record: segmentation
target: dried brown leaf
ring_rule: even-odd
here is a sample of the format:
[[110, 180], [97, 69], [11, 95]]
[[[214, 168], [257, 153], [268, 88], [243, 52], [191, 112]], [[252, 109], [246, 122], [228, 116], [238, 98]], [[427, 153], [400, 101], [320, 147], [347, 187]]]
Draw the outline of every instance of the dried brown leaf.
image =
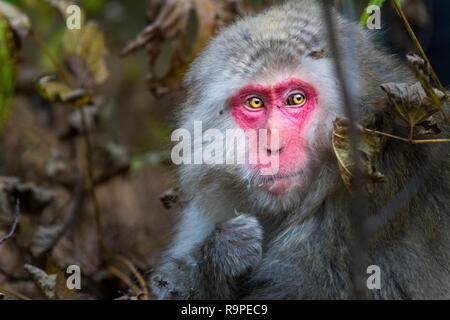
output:
[[163, 46], [162, 50], [158, 56], [155, 60], [153, 69], [156, 77], [157, 79], [161, 79], [166, 76], [169, 72], [171, 68], [174, 51], [173, 41], [171, 39], [167, 39]]
[[66, 62], [74, 73], [81, 86], [85, 86], [92, 83], [101, 84], [108, 78], [109, 74], [105, 61], [105, 56], [107, 55], [108, 51], [106, 47], [104, 36], [97, 24], [93, 22], [87, 22], [80, 30], [74, 29], [72, 30], [66, 29], [64, 34], [63, 41], [66, 58]]
[[123, 146], [110, 142], [108, 143], [101, 143], [95, 145], [93, 153], [94, 165], [93, 171], [94, 179], [96, 184], [100, 184], [120, 174], [128, 172], [130, 165], [130, 161], [129, 156], [126, 150]]
[[437, 108], [441, 113], [445, 120], [446, 116], [442, 108], [444, 93], [440, 91], [433, 88], [430, 82], [430, 78], [432, 71], [431, 65], [424, 60], [424, 59], [417, 55], [410, 52], [407, 56], [407, 62], [409, 66], [414, 73], [416, 77], [419, 81], [425, 91], [426, 95], [430, 98]]
[[76, 290], [70, 290], [67, 286], [67, 280], [66, 275], [62, 269], [54, 263], [54, 261], [50, 257], [47, 259], [46, 270], [46, 274], [56, 275], [55, 293], [58, 299], [65, 300], [74, 300], [78, 299]]
[[39, 187], [32, 183], [24, 183], [20, 181], [20, 179], [12, 177], [0, 177], [0, 211], [7, 210], [11, 213], [14, 212], [16, 198], [20, 200], [20, 210], [29, 213], [39, 213], [54, 200], [55, 193], [45, 188]]
[[[146, 46], [150, 61], [150, 70], [149, 77], [151, 89], [158, 95], [163, 94], [171, 89], [178, 88], [182, 78], [196, 54], [201, 51], [207, 42], [213, 35], [217, 29], [233, 18], [234, 3], [227, 1], [203, 0], [170, 0], [166, 1], [148, 1], [151, 22], [122, 52], [123, 57]], [[157, 12], [156, 16], [152, 12]]]
[[49, 76], [45, 76], [38, 80], [37, 85], [38, 91], [42, 97], [52, 102], [57, 102], [75, 105], [76, 106], [83, 106], [90, 103], [92, 101], [92, 97], [86, 90], [82, 89], [75, 89], [71, 88], [65, 84], [57, 81], [52, 80], [55, 78]]
[[[347, 189], [351, 191], [352, 189], [353, 170], [354, 162], [351, 153], [351, 148], [349, 132], [349, 124], [348, 119], [342, 118], [337, 118], [333, 123], [334, 128], [332, 138], [333, 149], [337, 159], [341, 174], [341, 176]], [[373, 193], [374, 189], [374, 182], [383, 182], [384, 176], [379, 172], [378, 172], [373, 164], [373, 158], [381, 149], [381, 141], [379, 137], [363, 130], [361, 126], [357, 125], [358, 134], [360, 135], [360, 144], [358, 147], [362, 161], [362, 170], [367, 180], [366, 185], [366, 189], [369, 193]]]
[[[432, 99], [427, 94], [421, 83], [419, 82], [412, 85], [404, 83], [387, 83], [380, 86], [386, 93], [391, 104], [398, 116], [412, 127], [425, 121], [431, 116], [438, 111], [438, 108]], [[445, 96], [439, 91], [434, 89], [434, 93], [442, 100]]]
[[418, 137], [422, 136], [433, 135], [437, 135], [441, 133], [442, 133], [442, 131], [439, 126], [434, 117], [431, 117], [414, 127], [414, 136]]
[[57, 275], [55, 274], [48, 275], [46, 272], [41, 269], [29, 264], [25, 264], [24, 267], [25, 271], [30, 275], [36, 285], [40, 290], [48, 299], [52, 299], [56, 298], [56, 291], [55, 293]]
[[34, 257], [38, 257], [47, 252], [56, 244], [58, 240], [62, 235], [65, 229], [63, 225], [52, 225], [50, 226], [39, 226], [35, 231], [32, 239], [31, 248], [30, 247], [31, 252]]
[[428, 79], [430, 79], [429, 78], [431, 74], [431, 67], [426, 61], [416, 54], [414, 53], [408, 53], [406, 56], [407, 62], [410, 67], [418, 72], [424, 77]]

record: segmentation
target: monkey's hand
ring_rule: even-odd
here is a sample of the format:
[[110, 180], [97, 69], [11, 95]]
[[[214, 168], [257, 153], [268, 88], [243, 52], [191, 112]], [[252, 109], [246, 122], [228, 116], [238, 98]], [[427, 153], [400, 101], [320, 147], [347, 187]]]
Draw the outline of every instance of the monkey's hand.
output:
[[228, 221], [218, 225], [215, 229], [193, 253], [191, 257], [194, 262], [173, 261], [169, 272], [167, 268], [168, 264], [164, 267], [165, 271], [154, 274], [151, 279], [153, 292], [160, 299], [233, 299], [239, 296], [240, 289], [239, 285], [242, 281], [260, 261], [262, 257], [262, 229], [256, 218], [248, 215], [241, 215]]

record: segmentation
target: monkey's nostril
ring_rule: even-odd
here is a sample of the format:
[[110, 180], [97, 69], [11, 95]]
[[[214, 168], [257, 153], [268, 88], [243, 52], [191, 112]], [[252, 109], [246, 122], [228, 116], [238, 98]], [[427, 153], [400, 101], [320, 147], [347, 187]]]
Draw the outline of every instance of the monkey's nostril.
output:
[[267, 153], [270, 155], [275, 154], [273, 155], [280, 154], [284, 151], [284, 148], [280, 148], [276, 150], [272, 150], [269, 148], [267, 148]]

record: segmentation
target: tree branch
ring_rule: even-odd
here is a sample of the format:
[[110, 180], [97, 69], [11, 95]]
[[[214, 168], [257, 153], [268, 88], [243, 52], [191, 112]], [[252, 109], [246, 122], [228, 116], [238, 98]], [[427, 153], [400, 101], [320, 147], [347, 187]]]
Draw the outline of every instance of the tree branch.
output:
[[12, 237], [14, 233], [18, 223], [20, 212], [20, 200], [18, 199], [16, 199], [16, 203], [15, 218], [12, 226], [10, 232], [6, 235], [0, 238], [0, 244]]

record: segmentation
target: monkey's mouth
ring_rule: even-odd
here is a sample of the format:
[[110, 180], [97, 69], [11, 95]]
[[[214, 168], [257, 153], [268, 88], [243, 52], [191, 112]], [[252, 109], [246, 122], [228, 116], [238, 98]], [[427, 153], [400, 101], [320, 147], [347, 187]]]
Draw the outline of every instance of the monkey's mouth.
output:
[[300, 170], [293, 173], [287, 174], [265, 175], [261, 175], [260, 178], [262, 180], [259, 186], [262, 190], [275, 195], [280, 195], [289, 191], [295, 183], [295, 177], [299, 176], [304, 170]]
[[304, 170], [300, 170], [298, 171], [293, 173], [287, 174], [269, 175], [261, 175], [262, 180], [264, 180], [264, 182], [268, 182], [273, 181], [287, 179], [295, 177], [300, 175], [303, 171]]

